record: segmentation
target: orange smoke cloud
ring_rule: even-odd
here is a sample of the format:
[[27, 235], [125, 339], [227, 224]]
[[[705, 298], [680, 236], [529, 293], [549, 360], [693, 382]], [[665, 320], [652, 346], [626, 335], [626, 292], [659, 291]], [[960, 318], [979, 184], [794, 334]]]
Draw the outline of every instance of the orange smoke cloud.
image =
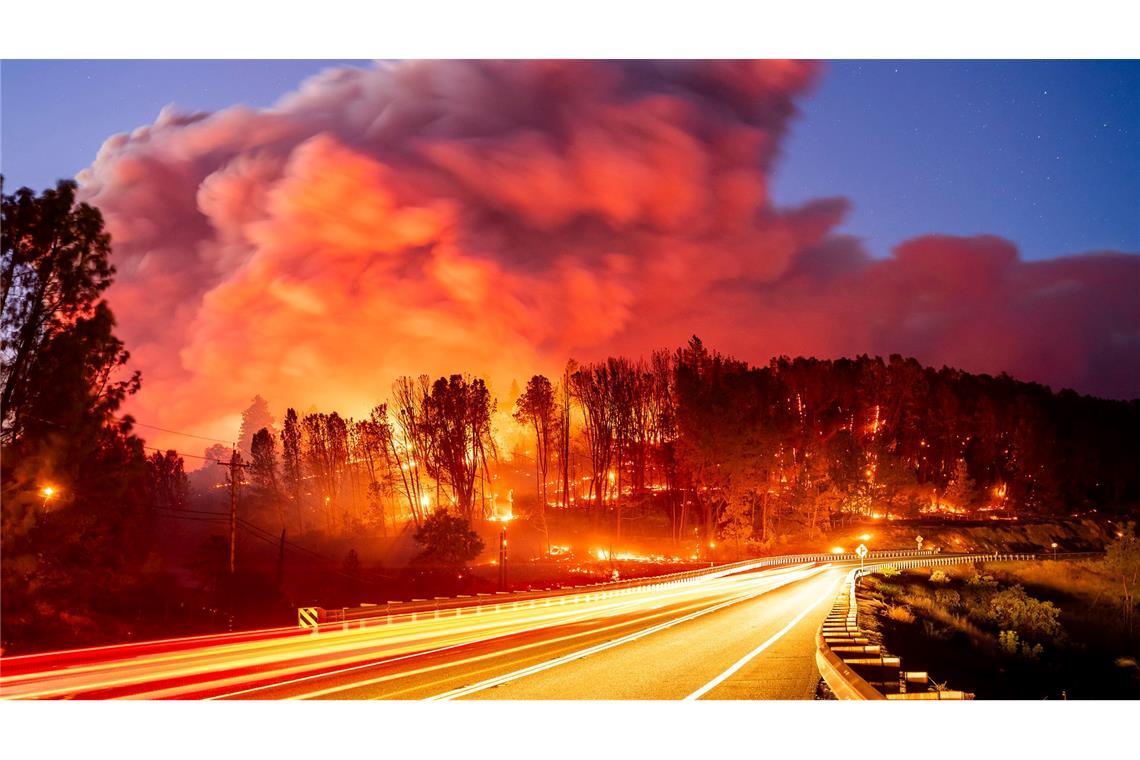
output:
[[[821, 200], [798, 209], [776, 209], [768, 197], [767, 176], [799, 96], [810, 86], [817, 67], [805, 62], [415, 62], [325, 71], [266, 111], [237, 107], [211, 114], [185, 115], [166, 110], [154, 124], [108, 140], [80, 180], [86, 199], [102, 208], [113, 236], [119, 277], [109, 296], [145, 386], [133, 409], [144, 422], [231, 436], [236, 412], [257, 392], [279, 407], [314, 405], [356, 415], [385, 397], [395, 375], [465, 371], [492, 378], [499, 389], [536, 371], [556, 372], [569, 355], [584, 359], [678, 344], [698, 332], [708, 343], [757, 362], [774, 353], [829, 355], [897, 351], [977, 370], [1002, 371], [1115, 395], [1137, 392], [1134, 378], [1102, 383], [1099, 373], [1117, 357], [1138, 356], [1136, 306], [1104, 295], [1137, 280], [1137, 256], [1082, 257], [1028, 265], [1004, 241], [931, 238], [906, 243], [888, 261], [869, 261], [853, 241], [833, 235], [848, 206], [842, 199]], [[1042, 320], [1061, 327], [1074, 346], [1040, 356]]]

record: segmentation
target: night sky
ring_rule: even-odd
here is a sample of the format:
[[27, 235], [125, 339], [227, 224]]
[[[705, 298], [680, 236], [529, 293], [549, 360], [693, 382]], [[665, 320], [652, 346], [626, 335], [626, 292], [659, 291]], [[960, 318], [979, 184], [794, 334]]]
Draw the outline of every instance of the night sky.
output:
[[[1140, 64], [1135, 61], [830, 61], [815, 91], [803, 100], [774, 176], [774, 200], [791, 203], [838, 194], [852, 199], [852, 212], [840, 231], [862, 236], [871, 255], [883, 255], [905, 238], [934, 231], [951, 234], [997, 233], [1018, 243], [1024, 258], [1033, 259], [1091, 250], [1140, 251]], [[360, 61], [5, 61], [2, 65], [2, 167], [9, 190], [21, 185], [43, 188], [90, 165], [104, 138], [152, 122], [163, 106], [173, 103], [186, 110], [216, 110], [238, 103], [267, 108], [306, 77], [333, 65], [368, 66]]]

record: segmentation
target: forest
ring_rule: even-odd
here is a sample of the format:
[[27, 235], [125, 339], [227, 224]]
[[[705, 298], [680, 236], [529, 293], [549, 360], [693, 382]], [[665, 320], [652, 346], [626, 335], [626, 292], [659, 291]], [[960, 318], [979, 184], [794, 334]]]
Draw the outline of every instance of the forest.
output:
[[[451, 510], [471, 523], [514, 511], [543, 527], [571, 512], [621, 539], [623, 523], [651, 512], [677, 541], [696, 528], [704, 540], [740, 540], [761, 551], [786, 534], [814, 533], [848, 519], [903, 519], [925, 515], [1001, 519], [1023, 516], [1065, 516], [1094, 510], [1126, 512], [1140, 497], [1137, 404], [1084, 397], [1014, 380], [926, 367], [899, 356], [827, 360], [781, 357], [759, 367], [716, 353], [694, 337], [685, 347], [636, 360], [618, 357], [580, 366], [571, 360], [561, 377], [533, 376], [504, 402], [494, 400], [485, 381], [467, 376], [398, 378], [388, 398], [360, 420], [332, 411], [300, 414], [290, 407], [278, 432], [266, 401], [258, 396], [245, 412], [236, 458], [249, 462], [249, 497], [266, 522], [301, 534], [311, 530], [338, 533], [399, 531], [407, 523], [418, 526], [437, 509]], [[205, 454], [222, 463], [232, 454], [220, 444]], [[529, 470], [529, 484], [516, 476]]]

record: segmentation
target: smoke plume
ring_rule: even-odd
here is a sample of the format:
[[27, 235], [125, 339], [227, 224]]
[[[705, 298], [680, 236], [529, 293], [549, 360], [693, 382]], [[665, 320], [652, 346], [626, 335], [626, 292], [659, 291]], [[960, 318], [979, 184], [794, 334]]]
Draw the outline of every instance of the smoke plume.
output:
[[814, 63], [762, 62], [414, 62], [324, 71], [266, 111], [237, 107], [205, 115], [165, 110], [153, 124], [109, 139], [80, 179], [85, 198], [105, 211], [120, 275], [109, 296], [145, 386], [132, 411], [152, 424], [232, 435], [238, 411], [258, 392], [276, 407], [313, 405], [356, 415], [386, 396], [395, 375], [465, 371], [488, 377], [502, 396], [511, 380], [539, 371], [557, 373], [568, 356], [584, 360], [679, 345], [693, 333], [722, 350], [759, 363], [774, 354], [822, 356], [903, 352], [931, 364], [998, 373], [1115, 397], [1140, 395], [1140, 256], [1105, 252], [1027, 263], [1005, 239], [930, 236], [904, 242], [886, 260], [871, 259], [855, 240], [835, 234], [849, 204], [839, 197], [792, 208], [776, 207], [768, 193], [768, 176], [799, 99], [819, 74]]

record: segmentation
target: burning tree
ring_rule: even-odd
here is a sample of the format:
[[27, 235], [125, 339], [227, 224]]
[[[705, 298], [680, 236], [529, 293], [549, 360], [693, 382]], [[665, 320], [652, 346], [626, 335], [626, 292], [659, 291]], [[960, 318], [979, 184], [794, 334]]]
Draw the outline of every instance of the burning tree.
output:
[[571, 377], [571, 390], [582, 409], [585, 435], [590, 454], [591, 474], [590, 499], [594, 507], [595, 522], [601, 513], [608, 490], [607, 482], [614, 451], [615, 425], [612, 404], [611, 375], [606, 363], [581, 367]]
[[426, 424], [424, 405], [430, 389], [428, 376], [422, 375], [414, 379], [406, 376], [398, 378], [393, 385], [393, 402], [395, 406], [397, 423], [402, 432], [401, 441], [392, 436], [389, 440], [389, 446], [393, 459], [399, 468], [402, 488], [407, 498], [410, 512], [416, 525], [422, 525], [425, 510], [430, 506], [430, 497], [425, 491], [421, 476], [421, 467], [426, 467], [431, 443], [430, 432]]
[[546, 520], [547, 490], [547, 482], [550, 460], [550, 448], [556, 425], [555, 415], [556, 409], [554, 389], [549, 379], [541, 375], [535, 375], [528, 382], [525, 392], [519, 397], [514, 414], [515, 419], [524, 424], [530, 424], [534, 430], [536, 446], [535, 460], [536, 482], [536, 489], [538, 500], [538, 512], [547, 550], [549, 550], [549, 532]]
[[336, 411], [329, 414], [315, 413], [306, 415], [302, 420], [302, 429], [304, 433], [304, 449], [305, 463], [309, 473], [321, 488], [321, 500], [327, 531], [335, 531], [339, 524], [343, 529], [347, 522], [346, 514], [341, 510], [340, 497], [340, 486], [345, 475], [348, 462], [347, 424]]
[[[457, 511], [470, 522], [475, 516], [476, 477], [481, 477], [483, 485], [491, 479], [488, 468], [487, 451], [494, 453], [491, 426], [492, 399], [482, 379], [469, 379], [459, 374], [437, 380], [422, 401], [422, 430], [426, 437], [426, 466], [428, 473], [437, 482], [437, 503], [439, 488], [449, 489]], [[481, 486], [480, 493], [485, 499], [479, 514], [486, 515], [485, 493]]]

